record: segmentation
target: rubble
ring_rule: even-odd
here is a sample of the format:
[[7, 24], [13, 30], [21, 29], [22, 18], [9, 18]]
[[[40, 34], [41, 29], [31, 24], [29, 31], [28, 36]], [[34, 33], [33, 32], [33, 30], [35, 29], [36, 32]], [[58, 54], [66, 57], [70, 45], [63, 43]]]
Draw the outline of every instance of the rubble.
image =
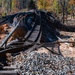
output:
[[[8, 32], [9, 31], [10, 32], [6, 38], [2, 41], [0, 48], [1, 48], [0, 55], [2, 56], [6, 54], [6, 59], [3, 61], [6, 61], [8, 65], [8, 66], [1, 65], [1, 69], [2, 68], [6, 69], [10, 71], [10, 69], [14, 70], [14, 72], [16, 71], [21, 75], [75, 75], [75, 53], [74, 49], [75, 43], [75, 39], [71, 38], [71, 41], [70, 40], [71, 44], [71, 45], [67, 43], [64, 43], [64, 41], [60, 38], [61, 36], [59, 31], [62, 31], [75, 32], [75, 27], [73, 26], [71, 26], [65, 25], [60, 22], [56, 19], [55, 18], [50, 12], [38, 11], [34, 11], [36, 12], [30, 12], [18, 13], [11, 15], [6, 16], [2, 18], [1, 24], [8, 23], [13, 23], [13, 19], [18, 15], [18, 19], [19, 17], [20, 19], [14, 29], [13, 29], [11, 33], [9, 28]], [[26, 32], [24, 33], [23, 29], [17, 31], [18, 26], [19, 27], [22, 28], [19, 26], [23, 25], [24, 24], [27, 31], [27, 35]], [[56, 48], [54, 43], [54, 47], [53, 45], [51, 42], [58, 43], [57, 39], [58, 40], [60, 40], [60, 42], [63, 42], [63, 44], [61, 43], [58, 44]], [[10, 37], [14, 37], [16, 39], [14, 40], [8, 43]], [[45, 44], [44, 47], [42, 44], [42, 42], [46, 44], [49, 43], [51, 44], [46, 48]], [[4, 31], [6, 31], [7, 27], [6, 25], [5, 29], [3, 28]], [[51, 52], [48, 48], [48, 47], [52, 47], [54, 48], [50, 48], [51, 50]], [[18, 39], [17, 43], [15, 40], [17, 39]], [[54, 50], [56, 53], [52, 53]], [[67, 38], [65, 39], [68, 41], [69, 41]], [[42, 38], [42, 40], [44, 41], [40, 42]], [[57, 53], [58, 51], [60, 53], [58, 54]], [[72, 42], [71, 42], [72, 40], [73, 42], [73, 45], [72, 43]], [[61, 54], [63, 55], [59, 55], [59, 54], [63, 53]], [[23, 36], [21, 39], [22, 34]], [[19, 51], [19, 54], [15, 54], [18, 53]], [[14, 44], [14, 41], [16, 42]], [[0, 58], [2, 59], [1, 56]], [[23, 35], [22, 33], [23, 31]], [[3, 36], [2, 38], [4, 38]], [[43, 47], [41, 47], [42, 45]], [[36, 48], [36, 52], [35, 50]], [[23, 17], [20, 17], [21, 16]], [[22, 22], [24, 23], [21, 23]], [[37, 33], [39, 34], [36, 34]], [[35, 34], [37, 35], [34, 35]], [[8, 53], [9, 52], [11, 53]]]
[[52, 53], [48, 51], [43, 48], [42, 49], [43, 50], [40, 54], [41, 49], [37, 50], [39, 51], [33, 51], [29, 53], [25, 52], [20, 52], [20, 54], [15, 56], [13, 56], [13, 61], [11, 65], [15, 66], [13, 65], [15, 65], [17, 70], [18, 70], [19, 74], [24, 75], [74, 75], [75, 73], [75, 58], [73, 57], [69, 58], [71, 57], [64, 57], [60, 55], [52, 54]]

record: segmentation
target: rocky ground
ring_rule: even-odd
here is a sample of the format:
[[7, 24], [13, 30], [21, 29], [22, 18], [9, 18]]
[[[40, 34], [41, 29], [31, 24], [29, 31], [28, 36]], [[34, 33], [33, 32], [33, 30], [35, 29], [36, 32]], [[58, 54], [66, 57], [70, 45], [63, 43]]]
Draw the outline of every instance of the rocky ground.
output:
[[17, 70], [19, 74], [24, 75], [75, 75], [75, 57], [66, 57], [59, 55], [54, 54], [50, 52], [44, 48], [43, 47], [41, 48], [37, 51], [33, 51], [29, 53], [26, 53], [22, 52], [18, 55], [17, 56], [13, 56], [12, 59], [13, 62], [10, 63], [12, 68], [13, 65], [16, 69], [14, 70]]
[[[21, 52], [15, 55], [16, 54], [11, 54], [7, 53], [7, 62], [10, 67], [11, 67], [13, 66], [15, 70], [17, 70], [20, 75], [75, 75], [75, 43], [73, 44], [72, 42], [71, 44], [67, 43], [60, 43], [60, 46], [59, 47], [62, 54], [62, 56], [60, 55], [54, 54], [50, 51], [43, 47], [39, 48], [37, 48], [39, 49], [28, 53], [27, 51], [25, 52]], [[75, 41], [75, 33], [69, 32], [61, 32], [62, 35], [65, 35], [61, 37], [63, 38], [61, 39], [71, 41]], [[58, 52], [58, 49], [55, 48], [54, 50]], [[49, 48], [52, 49], [54, 48]]]

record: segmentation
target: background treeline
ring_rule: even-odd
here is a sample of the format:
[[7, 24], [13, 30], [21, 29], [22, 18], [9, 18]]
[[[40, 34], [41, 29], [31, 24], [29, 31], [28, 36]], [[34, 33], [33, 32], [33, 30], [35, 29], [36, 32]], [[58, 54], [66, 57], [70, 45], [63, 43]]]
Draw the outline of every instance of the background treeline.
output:
[[[6, 13], [9, 13], [9, 12], [17, 12], [17, 11], [21, 11], [21, 10], [27, 10], [29, 5], [30, 5], [31, 2], [31, 5], [35, 6], [36, 3], [36, 0], [0, 0], [0, 9], [1, 9], [1, 12], [6, 12]], [[34, 5], [33, 4], [34, 4]], [[30, 6], [31, 7], [31, 6]]]
[[26, 11], [34, 8], [35, 9], [47, 10], [48, 11], [54, 12], [55, 15], [62, 15], [62, 19], [63, 18], [66, 16], [67, 18], [68, 14], [72, 16], [73, 18], [75, 14], [75, 0], [0, 0], [0, 13], [3, 15], [9, 14], [22, 11]]

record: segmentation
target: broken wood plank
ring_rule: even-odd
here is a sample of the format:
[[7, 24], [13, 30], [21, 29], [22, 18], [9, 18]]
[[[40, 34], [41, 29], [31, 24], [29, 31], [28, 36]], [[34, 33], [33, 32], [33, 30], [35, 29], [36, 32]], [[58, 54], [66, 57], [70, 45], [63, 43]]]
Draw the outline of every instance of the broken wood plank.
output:
[[16, 66], [12, 65], [14, 66], [4, 66], [3, 69], [8, 70], [15, 70], [16, 68]]
[[18, 75], [18, 72], [14, 70], [10, 70], [8, 71], [6, 70], [2, 71], [4, 70], [0, 71], [0, 75]]
[[16, 26], [13, 30], [5, 39], [0, 46], [1, 47], [6, 43], [7, 43], [8, 40], [15, 31], [19, 25], [20, 21], [25, 17], [26, 17], [26, 15], [22, 17], [19, 21]]
[[1, 50], [0, 53], [0, 57], [5, 57], [6, 55], [6, 53], [15, 53], [20, 51], [25, 50], [33, 46], [33, 44], [29, 44], [31, 45], [22, 45], [17, 47], [13, 47], [8, 49]]

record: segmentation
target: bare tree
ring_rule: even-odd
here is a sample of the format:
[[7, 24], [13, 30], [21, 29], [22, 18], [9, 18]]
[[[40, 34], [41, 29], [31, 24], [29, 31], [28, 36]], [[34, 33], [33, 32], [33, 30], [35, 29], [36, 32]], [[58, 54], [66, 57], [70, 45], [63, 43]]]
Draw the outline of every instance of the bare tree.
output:
[[67, 9], [66, 4], [67, 6], [67, 0], [59, 0], [60, 6], [61, 4], [62, 12], [62, 21], [64, 24], [65, 20], [65, 12], [67, 17]]

